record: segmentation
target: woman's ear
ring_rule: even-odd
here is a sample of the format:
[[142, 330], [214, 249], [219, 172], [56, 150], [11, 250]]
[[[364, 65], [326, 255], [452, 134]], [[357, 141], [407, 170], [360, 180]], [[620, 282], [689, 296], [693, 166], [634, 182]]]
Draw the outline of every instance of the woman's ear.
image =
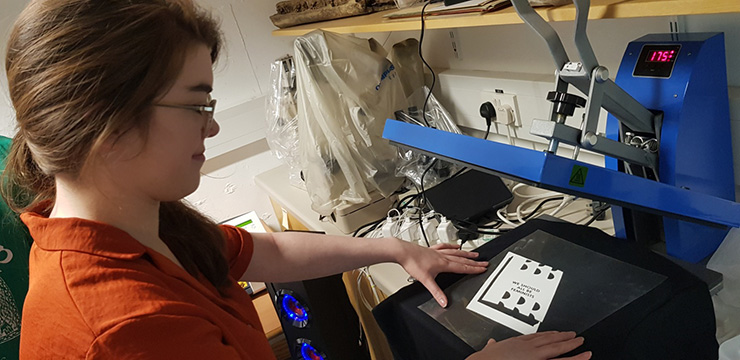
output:
[[125, 131], [117, 131], [113, 133], [101, 142], [98, 148], [98, 152], [97, 156], [104, 161], [112, 162], [124, 160], [129, 160], [135, 157], [144, 150], [146, 139], [145, 130], [138, 128], [132, 128]]

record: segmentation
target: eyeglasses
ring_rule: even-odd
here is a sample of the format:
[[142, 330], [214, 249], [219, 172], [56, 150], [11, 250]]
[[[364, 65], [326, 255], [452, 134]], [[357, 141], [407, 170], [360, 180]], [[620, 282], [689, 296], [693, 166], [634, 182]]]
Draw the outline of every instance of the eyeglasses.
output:
[[205, 128], [207, 132], [211, 127], [214, 121], [214, 116], [215, 108], [217, 100], [213, 99], [209, 96], [207, 101], [207, 105], [185, 105], [163, 104], [152, 104], [152, 106], [166, 107], [171, 108], [183, 109], [195, 111], [205, 116]]

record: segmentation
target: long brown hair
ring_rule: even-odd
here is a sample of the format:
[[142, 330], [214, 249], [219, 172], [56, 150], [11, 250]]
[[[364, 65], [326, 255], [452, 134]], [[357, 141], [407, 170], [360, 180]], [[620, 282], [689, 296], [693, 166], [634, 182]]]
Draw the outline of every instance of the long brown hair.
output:
[[[54, 202], [55, 196], [54, 176], [61, 173], [77, 176], [104, 142], [113, 141], [128, 131], [136, 130], [146, 135], [152, 101], [170, 89], [182, 67], [186, 51], [196, 42], [209, 46], [213, 63], [217, 59], [222, 41], [218, 26], [212, 17], [188, 0], [33, 0], [21, 14], [12, 31], [6, 57], [6, 66], [11, 100], [17, 117], [17, 133], [14, 138], [3, 177], [3, 197], [15, 211], [22, 212], [44, 201]], [[181, 201], [162, 203], [160, 209], [160, 236], [188, 272], [194, 276], [204, 276], [221, 291], [228, 285], [228, 266], [225, 259], [223, 234], [216, 224]]]

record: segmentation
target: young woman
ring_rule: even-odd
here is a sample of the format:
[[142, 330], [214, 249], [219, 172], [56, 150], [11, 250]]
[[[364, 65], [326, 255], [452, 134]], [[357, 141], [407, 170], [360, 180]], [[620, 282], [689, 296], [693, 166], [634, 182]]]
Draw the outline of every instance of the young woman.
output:
[[[204, 140], [220, 131], [213, 114], [216, 103], [210, 96], [213, 84], [212, 66], [222, 46], [217, 24], [189, 0], [33, 0], [18, 18], [9, 41], [6, 64], [10, 95], [19, 122], [4, 176], [4, 198], [21, 216], [35, 240], [30, 255], [30, 285], [23, 311], [21, 331], [21, 359], [68, 358], [127, 359], [273, 359], [250, 298], [236, 283], [235, 279], [280, 282], [319, 277], [379, 262], [395, 261], [426, 286], [442, 307], [447, 299], [433, 280], [439, 272], [483, 273], [486, 263], [474, 261], [476, 255], [444, 246], [430, 249], [393, 239], [364, 239], [291, 233], [251, 234], [232, 227], [219, 227], [180, 200], [198, 187], [204, 156]], [[574, 349], [583, 342], [573, 334], [553, 332], [489, 344], [476, 358], [549, 358]], [[513, 356], [495, 349], [504, 345]]]

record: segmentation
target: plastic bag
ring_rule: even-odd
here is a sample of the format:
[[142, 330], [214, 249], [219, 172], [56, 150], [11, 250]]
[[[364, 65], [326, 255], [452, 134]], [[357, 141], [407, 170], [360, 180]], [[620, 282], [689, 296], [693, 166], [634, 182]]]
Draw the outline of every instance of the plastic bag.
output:
[[[434, 157], [411, 150], [399, 149], [400, 162], [397, 169], [398, 176], [404, 176], [418, 186], [422, 186], [421, 181], [423, 176], [423, 188], [428, 189], [450, 177], [464, 167], [444, 160], [438, 160]], [[461, 134], [460, 130], [454, 122], [451, 116], [432, 94], [429, 98], [426, 111], [426, 118], [420, 113], [429, 90], [425, 87], [420, 89], [408, 99], [410, 104], [421, 104], [410, 107], [407, 112], [396, 112], [396, 119], [422, 126], [426, 126], [453, 133]]]
[[395, 66], [402, 83], [404, 93], [407, 98], [411, 97], [416, 91], [424, 87], [425, 83], [423, 64], [419, 55], [419, 43], [417, 39], [410, 38], [394, 44], [388, 58]]
[[382, 46], [373, 39], [368, 40], [322, 31], [315, 31], [296, 39], [294, 44], [297, 75], [299, 114], [298, 119], [299, 145], [303, 171], [313, 210], [326, 217], [340, 205], [370, 203], [370, 192], [377, 190], [386, 198], [399, 188], [404, 179], [394, 175], [398, 161], [396, 148], [381, 137], [386, 119], [392, 118], [395, 111], [407, 107], [401, 83], [393, 65], [387, 58]]
[[[423, 64], [418, 52], [418, 39], [408, 39], [394, 44], [390, 56], [391, 61], [397, 65], [399, 76], [402, 80], [404, 90], [410, 107], [405, 111], [396, 112], [396, 119], [402, 121], [430, 127], [449, 132], [460, 134], [462, 133], [453, 120], [451, 115], [432, 94], [427, 100], [429, 90], [424, 84]], [[423, 188], [428, 189], [456, 173], [462, 167], [443, 160], [434, 162], [436, 158], [410, 150], [399, 149], [400, 163], [397, 170], [397, 174], [405, 177], [421, 187], [422, 176], [424, 181]], [[421, 114], [426, 105], [426, 114]]]
[[272, 153], [289, 167], [289, 180], [292, 185], [301, 188], [306, 188], [300, 175], [301, 169], [298, 142], [297, 108], [296, 95], [296, 79], [295, 68], [292, 56], [288, 55], [275, 61], [271, 64], [270, 83], [271, 87], [266, 106], [267, 114], [266, 118], [267, 122], [266, 139]]

